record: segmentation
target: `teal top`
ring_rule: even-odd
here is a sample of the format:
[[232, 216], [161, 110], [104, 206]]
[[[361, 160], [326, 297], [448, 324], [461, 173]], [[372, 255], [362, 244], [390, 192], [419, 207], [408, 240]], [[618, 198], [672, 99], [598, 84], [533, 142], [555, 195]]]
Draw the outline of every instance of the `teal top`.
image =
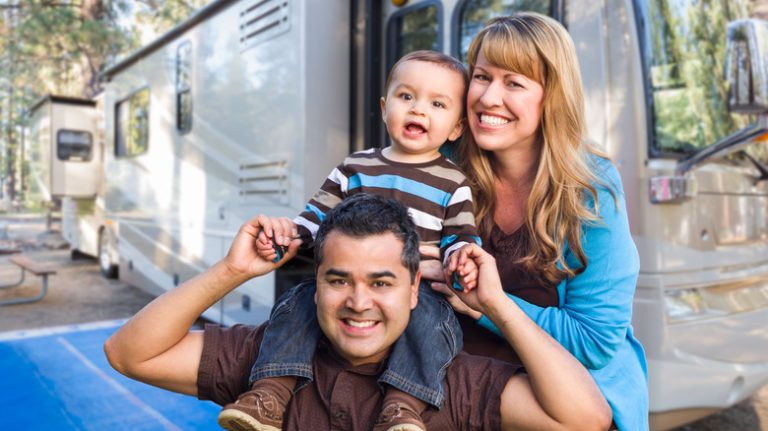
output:
[[[633, 335], [631, 320], [633, 299], [639, 270], [639, 257], [629, 229], [624, 192], [618, 171], [609, 160], [593, 157], [593, 166], [600, 183], [596, 185], [599, 207], [599, 221], [583, 225], [582, 244], [587, 261], [587, 268], [575, 277], [565, 279], [557, 285], [560, 307], [540, 307], [508, 294], [527, 315], [568, 350], [589, 370], [612, 409], [614, 421], [620, 431], [648, 430], [648, 385], [646, 361], [642, 346]], [[581, 266], [575, 256], [566, 248], [564, 257], [570, 268]], [[500, 335], [498, 328], [484, 315], [478, 323]], [[594, 198], [588, 193], [586, 198], [589, 208], [594, 209]], [[608, 187], [614, 192], [618, 206], [614, 204], [614, 196]]]

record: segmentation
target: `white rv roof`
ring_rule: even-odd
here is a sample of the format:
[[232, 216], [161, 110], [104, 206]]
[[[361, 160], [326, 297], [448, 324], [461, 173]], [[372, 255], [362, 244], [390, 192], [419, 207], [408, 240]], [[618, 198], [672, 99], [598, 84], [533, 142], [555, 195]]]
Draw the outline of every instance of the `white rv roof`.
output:
[[136, 51], [124, 59], [113, 65], [100, 74], [102, 81], [108, 81], [113, 77], [139, 60], [165, 45], [202, 21], [216, 14], [229, 5], [238, 0], [216, 0], [207, 5], [199, 10], [189, 18], [146, 46]]

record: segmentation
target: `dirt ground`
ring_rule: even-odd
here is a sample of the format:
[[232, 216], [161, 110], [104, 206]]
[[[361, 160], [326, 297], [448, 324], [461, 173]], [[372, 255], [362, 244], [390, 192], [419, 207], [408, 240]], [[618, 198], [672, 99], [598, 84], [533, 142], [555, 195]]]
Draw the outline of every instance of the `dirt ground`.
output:
[[[0, 215], [0, 284], [6, 284], [18, 280], [19, 269], [8, 261], [9, 257], [8, 251], [18, 250], [37, 261], [51, 265], [58, 272], [49, 279], [49, 293], [38, 303], [0, 306], [0, 332], [127, 318], [131, 316], [152, 300], [152, 296], [139, 289], [116, 280], [108, 280], [101, 276], [97, 262], [92, 259], [82, 259], [72, 260], [69, 249], [58, 231], [58, 222], [52, 225], [52, 231], [46, 231], [45, 221], [41, 216], [27, 215]], [[731, 408], [680, 428], [675, 431], [768, 431], [768, 385], [749, 399]], [[41, 284], [39, 277], [28, 275], [22, 286], [8, 289], [0, 289], [0, 300], [20, 296], [33, 296], [38, 292]]]
[[[19, 250], [37, 262], [48, 264], [58, 272], [50, 277], [48, 294], [39, 302], [24, 304], [0, 306], [0, 332], [126, 318], [131, 316], [154, 298], [150, 294], [116, 280], [108, 280], [102, 277], [96, 261], [91, 259], [72, 260], [67, 245], [58, 233], [56, 222], [52, 226], [54, 232], [46, 233], [44, 218], [37, 216], [0, 216], [0, 252]], [[20, 287], [0, 289], [0, 300], [25, 296], [35, 296], [40, 290], [41, 278], [27, 273], [24, 283]], [[9, 262], [9, 254], [1, 254], [0, 259], [0, 283], [8, 284], [18, 280], [20, 272], [18, 267]]]

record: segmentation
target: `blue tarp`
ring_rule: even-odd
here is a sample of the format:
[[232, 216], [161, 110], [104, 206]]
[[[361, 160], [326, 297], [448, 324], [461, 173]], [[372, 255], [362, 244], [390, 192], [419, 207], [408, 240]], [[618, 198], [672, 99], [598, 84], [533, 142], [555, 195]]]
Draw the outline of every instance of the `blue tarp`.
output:
[[212, 403], [199, 401], [193, 397], [177, 394], [137, 382], [120, 375], [110, 367], [103, 353], [103, 343], [117, 328], [121, 322], [105, 322], [101, 324], [89, 324], [13, 333], [0, 333], [0, 430], [217, 430], [216, 417], [220, 408]]

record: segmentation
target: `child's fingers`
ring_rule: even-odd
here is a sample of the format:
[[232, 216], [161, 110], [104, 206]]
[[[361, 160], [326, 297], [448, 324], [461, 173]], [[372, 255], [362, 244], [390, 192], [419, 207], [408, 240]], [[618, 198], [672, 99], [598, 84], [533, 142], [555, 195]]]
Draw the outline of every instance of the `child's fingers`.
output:
[[477, 273], [478, 272], [474, 271], [462, 277], [462, 284], [466, 289], [468, 291], [472, 290], [476, 285], [477, 281]]
[[449, 256], [449, 257], [446, 263], [445, 268], [445, 272], [448, 274], [453, 273], [457, 268], [458, 254], [460, 253], [454, 253]]
[[271, 250], [268, 252], [264, 252], [259, 250], [258, 252], [257, 250], [257, 255], [261, 258], [267, 261], [273, 261], [277, 256], [273, 250]]
[[466, 254], [465, 247], [462, 247], [457, 254], [458, 254], [458, 264], [461, 268], [465, 266], [468, 259], [468, 258]]

